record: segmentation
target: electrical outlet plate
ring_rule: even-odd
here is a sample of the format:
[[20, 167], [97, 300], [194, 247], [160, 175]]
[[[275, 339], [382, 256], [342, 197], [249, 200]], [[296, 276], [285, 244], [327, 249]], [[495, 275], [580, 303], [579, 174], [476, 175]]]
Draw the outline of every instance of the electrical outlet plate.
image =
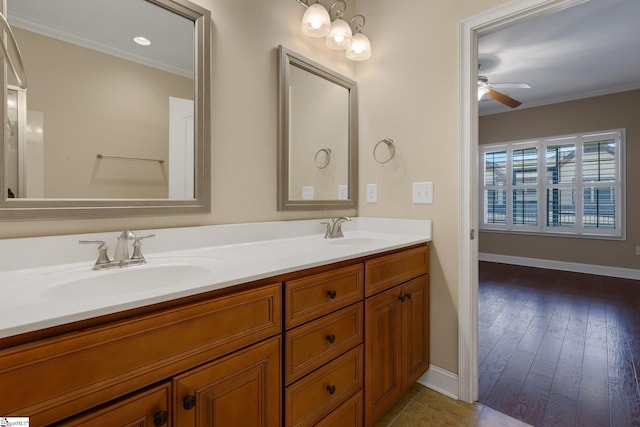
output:
[[348, 200], [348, 185], [338, 185], [338, 200]]
[[312, 186], [302, 186], [302, 199], [305, 200], [314, 200], [314, 187]]
[[377, 184], [367, 184], [366, 187], [366, 199], [367, 203], [377, 203]]
[[433, 182], [414, 182], [412, 186], [412, 198], [414, 204], [433, 204]]

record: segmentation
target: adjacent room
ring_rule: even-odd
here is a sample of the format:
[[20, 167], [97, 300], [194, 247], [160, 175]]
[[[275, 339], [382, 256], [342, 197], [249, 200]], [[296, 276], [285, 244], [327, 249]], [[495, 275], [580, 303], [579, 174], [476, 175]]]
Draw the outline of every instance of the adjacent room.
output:
[[478, 401], [533, 425], [635, 425], [638, 421], [640, 396], [637, 373], [640, 359], [640, 319], [636, 309], [640, 303], [640, 283], [638, 274], [640, 231], [637, 221], [640, 205], [637, 189], [640, 175], [633, 162], [640, 157], [640, 130], [637, 119], [640, 89], [640, 34], [634, 18], [640, 14], [639, 2], [592, 0], [527, 18], [480, 34], [478, 46], [480, 199], [478, 338], [479, 389]]

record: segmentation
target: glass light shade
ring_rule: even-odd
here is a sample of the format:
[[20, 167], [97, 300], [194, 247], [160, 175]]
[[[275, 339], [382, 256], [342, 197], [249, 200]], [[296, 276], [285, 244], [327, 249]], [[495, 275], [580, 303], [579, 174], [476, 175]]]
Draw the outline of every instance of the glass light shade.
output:
[[331, 23], [328, 11], [320, 3], [315, 3], [308, 7], [303, 17], [301, 25], [301, 29], [304, 34], [309, 36], [318, 38], [327, 36], [328, 35]]
[[357, 61], [361, 61], [369, 59], [371, 55], [371, 45], [369, 40], [367, 36], [361, 33], [357, 33], [353, 35], [351, 45], [347, 49], [346, 53], [346, 57], [351, 60]]
[[326, 38], [326, 46], [334, 50], [342, 50], [347, 48], [350, 46], [352, 39], [352, 33], [351, 28], [347, 22], [339, 18], [332, 22], [330, 28], [329, 33]]
[[490, 89], [487, 86], [483, 84], [479, 84], [478, 87], [478, 101], [480, 101], [483, 96], [488, 93]]

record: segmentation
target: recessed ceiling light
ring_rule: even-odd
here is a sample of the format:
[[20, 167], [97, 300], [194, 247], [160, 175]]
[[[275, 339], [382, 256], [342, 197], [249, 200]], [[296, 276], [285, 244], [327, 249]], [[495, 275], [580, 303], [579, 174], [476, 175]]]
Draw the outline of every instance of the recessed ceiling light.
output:
[[141, 36], [137, 36], [133, 38], [134, 42], [142, 46], [147, 46], [151, 45], [151, 41], [145, 37]]

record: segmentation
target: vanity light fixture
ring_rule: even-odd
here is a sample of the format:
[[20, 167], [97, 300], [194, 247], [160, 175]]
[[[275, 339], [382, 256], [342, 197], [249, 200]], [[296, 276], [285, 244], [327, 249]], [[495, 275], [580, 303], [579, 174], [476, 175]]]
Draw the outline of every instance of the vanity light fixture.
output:
[[133, 39], [134, 42], [139, 45], [143, 46], [147, 46], [151, 45], [151, 41], [147, 38], [143, 36], [135, 36]]
[[346, 4], [343, 0], [338, 0], [331, 5], [330, 14], [334, 13], [334, 9], [335, 7], [335, 20], [331, 24], [329, 32], [325, 39], [325, 43], [328, 48], [335, 50], [342, 50], [347, 48], [351, 45], [352, 37], [352, 31], [350, 25], [342, 19], [346, 10]]
[[350, 46], [346, 49], [346, 57], [351, 60], [357, 61], [361, 61], [369, 59], [371, 55], [371, 45], [367, 36], [360, 32], [363, 27], [364, 27], [365, 19], [363, 15], [356, 15], [351, 19], [350, 24], [354, 27], [354, 32]]
[[301, 25], [301, 29], [303, 33], [311, 37], [326, 37], [329, 32], [331, 24], [330, 17], [328, 11], [316, 0], [316, 3], [310, 5], [306, 2], [302, 0], [297, 0], [302, 4], [308, 7], [308, 8], [303, 17]]
[[[347, 6], [344, 0], [338, 0], [334, 2], [328, 10], [317, 0], [310, 5], [311, 0], [295, 0], [307, 8], [302, 20], [301, 27], [302, 32], [307, 35], [313, 37], [325, 37], [325, 43], [327, 47], [333, 50], [346, 50], [345, 56], [350, 60], [361, 61], [371, 58], [371, 44], [367, 36], [360, 32], [365, 23], [365, 19], [363, 15], [356, 15], [348, 22], [343, 19]], [[332, 23], [331, 16], [336, 16]]]

